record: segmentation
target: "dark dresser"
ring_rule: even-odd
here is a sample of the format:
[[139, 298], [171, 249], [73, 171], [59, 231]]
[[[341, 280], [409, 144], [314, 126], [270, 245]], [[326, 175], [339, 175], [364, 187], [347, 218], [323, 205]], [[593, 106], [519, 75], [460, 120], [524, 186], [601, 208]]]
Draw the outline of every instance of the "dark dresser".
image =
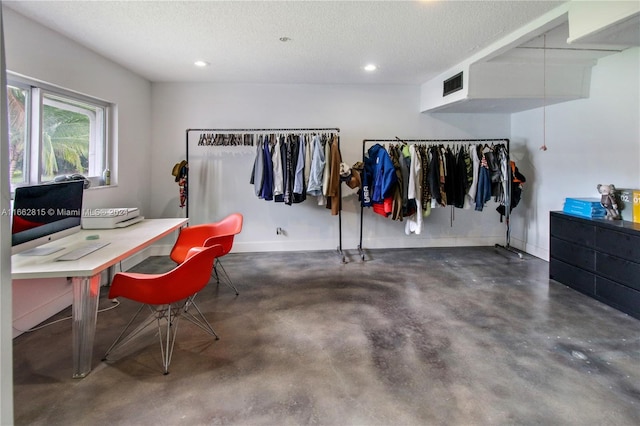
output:
[[550, 253], [549, 274], [550, 278], [596, 299], [630, 315], [640, 319], [640, 224], [626, 221], [610, 221], [603, 219], [589, 219], [558, 212], [550, 212]]

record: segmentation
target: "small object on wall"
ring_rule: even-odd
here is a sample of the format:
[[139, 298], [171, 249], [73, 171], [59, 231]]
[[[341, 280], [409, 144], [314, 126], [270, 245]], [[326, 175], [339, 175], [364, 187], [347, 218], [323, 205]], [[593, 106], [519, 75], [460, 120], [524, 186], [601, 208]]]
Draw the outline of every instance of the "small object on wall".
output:
[[620, 215], [618, 211], [618, 203], [616, 199], [616, 190], [614, 184], [598, 184], [597, 187], [598, 192], [601, 194], [601, 203], [602, 207], [606, 210], [606, 219], [611, 220], [619, 220], [621, 219]]

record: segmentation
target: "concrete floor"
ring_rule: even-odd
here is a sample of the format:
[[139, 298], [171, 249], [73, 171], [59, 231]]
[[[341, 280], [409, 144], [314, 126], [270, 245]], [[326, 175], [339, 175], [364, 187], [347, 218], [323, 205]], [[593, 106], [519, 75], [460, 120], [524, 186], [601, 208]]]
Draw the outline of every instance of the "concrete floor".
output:
[[[345, 265], [331, 252], [230, 254], [222, 262], [241, 292], [237, 298], [227, 286], [212, 283], [198, 295], [198, 304], [221, 337], [217, 342], [188, 322], [182, 322], [169, 376], [161, 373], [159, 346], [152, 334], [106, 363], [100, 361], [104, 352], [130, 316], [134, 303], [123, 300], [118, 308], [99, 314], [92, 373], [82, 380], [71, 379], [71, 324], [69, 320], [14, 339], [15, 422], [19, 425], [211, 425], [216, 424], [261, 425], [640, 425], [640, 321], [548, 279], [548, 263], [526, 255], [523, 261], [509, 252], [492, 248], [431, 248], [369, 251], [370, 258], [364, 263], [353, 252]], [[166, 257], [151, 257], [136, 268], [143, 272], [166, 270], [171, 264]], [[101, 308], [112, 303], [103, 297]]]

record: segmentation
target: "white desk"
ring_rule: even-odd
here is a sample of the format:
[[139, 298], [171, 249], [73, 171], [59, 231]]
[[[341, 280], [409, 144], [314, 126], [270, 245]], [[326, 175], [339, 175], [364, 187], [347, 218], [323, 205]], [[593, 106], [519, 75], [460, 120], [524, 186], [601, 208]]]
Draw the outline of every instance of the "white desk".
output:
[[[73, 378], [84, 378], [91, 370], [91, 363], [97, 316], [97, 311], [101, 273], [121, 261], [145, 248], [186, 224], [189, 219], [179, 218], [169, 219], [146, 219], [129, 227], [105, 230], [84, 230], [47, 245], [65, 247], [65, 249], [46, 256], [26, 256], [18, 254], [12, 256], [12, 280], [67, 277], [71, 279], [73, 288], [72, 324], [73, 332]], [[56, 261], [57, 258], [86, 242], [89, 235], [99, 235], [99, 240], [110, 244], [76, 261]]]

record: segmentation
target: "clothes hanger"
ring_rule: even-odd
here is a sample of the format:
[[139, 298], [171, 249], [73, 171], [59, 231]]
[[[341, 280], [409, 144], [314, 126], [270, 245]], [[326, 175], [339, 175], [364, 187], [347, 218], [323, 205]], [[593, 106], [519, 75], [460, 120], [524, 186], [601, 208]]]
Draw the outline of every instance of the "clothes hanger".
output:
[[406, 142], [398, 137], [396, 135], [395, 139], [402, 144], [406, 144]]

